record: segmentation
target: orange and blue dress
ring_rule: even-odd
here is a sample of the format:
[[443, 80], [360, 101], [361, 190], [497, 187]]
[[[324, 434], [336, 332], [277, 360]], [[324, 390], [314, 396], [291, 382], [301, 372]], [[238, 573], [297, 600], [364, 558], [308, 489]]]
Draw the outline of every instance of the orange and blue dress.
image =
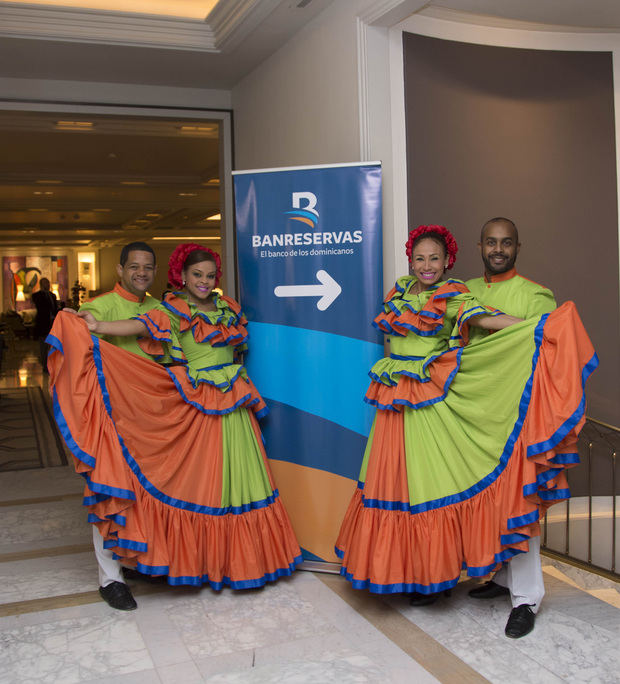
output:
[[115, 557], [147, 574], [167, 575], [170, 585], [209, 585], [218, 590], [226, 585], [236, 589], [254, 588], [291, 573], [301, 561], [301, 552], [269, 468], [257, 419], [268, 410], [242, 365], [235, 362], [234, 351], [243, 348], [247, 339], [246, 322], [238, 304], [228, 297], [214, 295], [216, 312], [201, 312], [181, 293], [172, 293], [158, 306], [136, 317], [146, 325], [149, 336], [138, 339], [142, 350], [158, 363], [128, 352], [90, 334], [83, 319], [61, 312], [47, 340], [52, 346], [49, 363], [55, 416], [62, 435], [75, 458], [76, 469], [86, 480], [84, 503], [89, 509], [88, 520], [97, 526]]
[[539, 520], [549, 506], [570, 496], [564, 469], [578, 463], [577, 438], [585, 419], [585, 382], [599, 362], [573, 304], [569, 302], [550, 313], [526, 320], [469, 344], [469, 320], [475, 315], [499, 312], [482, 306], [461, 280], [446, 280], [416, 295], [413, 290], [417, 278], [409, 276], [398, 279], [374, 324], [390, 338], [390, 355], [374, 364], [366, 400], [377, 410], [364, 455], [358, 485], [346, 513], [335, 548], [343, 563], [341, 572], [357, 588], [379, 593], [412, 592], [433, 593], [454, 587], [464, 569], [471, 577], [485, 576], [519, 553], [528, 551], [528, 539], [540, 533]]

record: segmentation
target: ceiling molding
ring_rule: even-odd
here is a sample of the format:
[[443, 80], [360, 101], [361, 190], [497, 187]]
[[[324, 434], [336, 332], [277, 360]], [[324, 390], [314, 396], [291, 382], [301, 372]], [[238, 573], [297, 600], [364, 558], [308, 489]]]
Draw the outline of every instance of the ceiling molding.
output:
[[208, 21], [140, 14], [60, 7], [48, 7], [0, 2], [0, 36], [31, 39], [97, 43], [126, 46], [174, 49], [218, 53], [232, 50], [238, 45], [280, 5], [282, 0], [227, 0], [218, 4], [207, 17]]
[[224, 52], [233, 50], [237, 46], [281, 4], [282, 0], [226, 0], [218, 3], [207, 17], [207, 22], [215, 36], [215, 41], [218, 51]]

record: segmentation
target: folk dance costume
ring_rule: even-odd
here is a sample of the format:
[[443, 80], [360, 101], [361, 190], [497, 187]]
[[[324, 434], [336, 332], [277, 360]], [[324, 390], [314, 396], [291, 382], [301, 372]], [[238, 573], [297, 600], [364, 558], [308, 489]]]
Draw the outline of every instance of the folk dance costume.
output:
[[[552, 292], [548, 289], [518, 274], [514, 267], [507, 272], [470, 280], [466, 284], [468, 288], [482, 304], [493, 307], [509, 314], [522, 318], [530, 318], [554, 311], [557, 305]], [[534, 613], [537, 613], [545, 591], [540, 555], [540, 536], [530, 539], [529, 550], [525, 553], [519, 554], [509, 563], [504, 564], [492, 579], [496, 584], [509, 589], [513, 607], [525, 604], [529, 605]], [[488, 333], [476, 328], [472, 333], [479, 339], [485, 337]]]
[[463, 568], [471, 576], [485, 576], [528, 548], [529, 540], [540, 534], [539, 518], [549, 506], [570, 496], [564, 469], [577, 463], [576, 440], [584, 421], [584, 383], [599, 362], [572, 302], [551, 313], [507, 327], [469, 346], [469, 318], [488, 312], [460, 280], [446, 280], [414, 295], [415, 276], [399, 278], [374, 325], [390, 336], [391, 354], [374, 365], [366, 401], [378, 409], [364, 456], [358, 485], [343, 522], [335, 550], [344, 562], [341, 572], [356, 587], [378, 593], [413, 592], [430, 594], [455, 586]]
[[[112, 291], [100, 295], [80, 306], [80, 310], [90, 312], [99, 320], [109, 321], [129, 318], [147, 312], [158, 305], [159, 301], [146, 293], [141, 299], [124, 288], [117, 282]], [[124, 582], [121, 565], [111, 549], [104, 547], [104, 540], [97, 526], [93, 524], [92, 529], [94, 551], [98, 563], [99, 585], [105, 587], [115, 582]], [[102, 336], [106, 341], [128, 351], [148, 359], [147, 353], [143, 352], [134, 336]]]
[[257, 420], [267, 409], [242, 365], [234, 363], [233, 351], [243, 347], [247, 337], [246, 322], [236, 301], [214, 294], [215, 312], [200, 311], [181, 293], [174, 293], [158, 306], [136, 317], [146, 325], [151, 338], [139, 339], [140, 348], [160, 363], [177, 364], [165, 367], [118, 348], [89, 334], [85, 322], [70, 314], [60, 314], [48, 340], [54, 348], [49, 360], [55, 415], [62, 434], [75, 457], [76, 468], [86, 479], [85, 503], [89, 508], [89, 521], [95, 524], [116, 556], [146, 574], [167, 575], [169, 584], [210, 585], [217, 590], [227, 585], [235, 589], [254, 588], [292, 572], [301, 559], [299, 546], [270, 474]]

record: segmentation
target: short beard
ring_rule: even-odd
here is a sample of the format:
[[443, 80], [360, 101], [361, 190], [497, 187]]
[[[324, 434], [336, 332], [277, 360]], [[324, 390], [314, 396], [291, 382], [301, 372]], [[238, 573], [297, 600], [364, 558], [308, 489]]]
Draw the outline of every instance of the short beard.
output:
[[486, 257], [482, 257], [486, 272], [491, 274], [496, 275], [508, 272], [513, 268], [516, 261], [516, 254], [512, 259], [506, 261], [505, 265], [499, 269], [493, 266], [490, 262]]

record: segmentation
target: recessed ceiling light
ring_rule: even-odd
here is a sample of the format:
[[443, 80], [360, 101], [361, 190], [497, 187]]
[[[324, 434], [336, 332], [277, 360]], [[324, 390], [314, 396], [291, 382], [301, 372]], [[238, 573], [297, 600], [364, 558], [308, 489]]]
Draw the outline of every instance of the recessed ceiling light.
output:
[[219, 178], [213, 178], [203, 183], [203, 185], [207, 185], [208, 186], [210, 185], [213, 186], [221, 184]]
[[146, 181], [121, 181], [121, 184], [131, 186], [142, 186], [146, 185]]
[[149, 218], [157, 218], [161, 217], [161, 214], [157, 213], [148, 213], [144, 215]]
[[217, 125], [183, 125], [179, 127], [180, 133], [210, 133], [217, 129]]
[[220, 213], [216, 213], [203, 219], [203, 220], [208, 221], [217, 221], [221, 220], [221, 215]]
[[196, 197], [197, 195], [197, 193], [187, 192], [178, 193], [178, 196], [183, 197]]
[[62, 120], [55, 123], [57, 129], [64, 130], [73, 130], [86, 131], [93, 130], [94, 126], [94, 122], [84, 121], [76, 121]]

